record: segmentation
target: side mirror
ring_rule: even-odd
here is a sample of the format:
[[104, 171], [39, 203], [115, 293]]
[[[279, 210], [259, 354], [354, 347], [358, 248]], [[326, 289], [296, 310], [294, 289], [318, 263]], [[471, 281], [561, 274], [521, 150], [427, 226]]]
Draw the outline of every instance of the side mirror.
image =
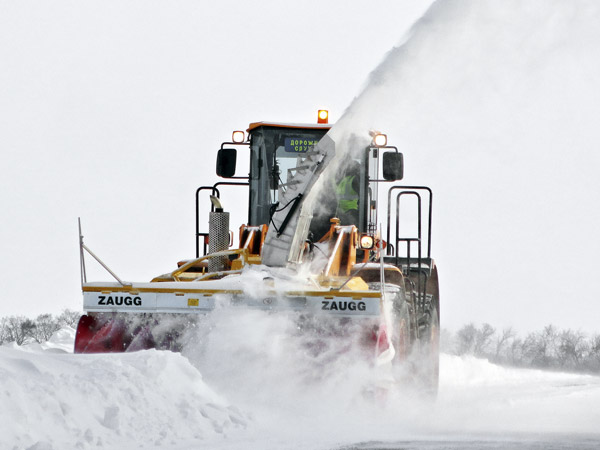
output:
[[383, 178], [388, 181], [402, 180], [403, 176], [403, 154], [396, 152], [387, 152], [383, 154]]
[[221, 177], [228, 178], [235, 176], [236, 167], [237, 151], [236, 149], [229, 148], [219, 149], [217, 156], [216, 169], [216, 174]]

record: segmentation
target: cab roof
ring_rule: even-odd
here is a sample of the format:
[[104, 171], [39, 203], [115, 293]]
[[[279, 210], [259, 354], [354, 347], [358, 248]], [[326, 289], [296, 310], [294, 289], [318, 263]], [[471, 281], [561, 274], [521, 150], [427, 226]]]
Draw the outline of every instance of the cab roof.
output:
[[274, 127], [296, 129], [316, 129], [329, 130], [332, 126], [332, 124], [320, 124], [312, 123], [310, 124], [294, 123], [268, 122], [260, 121], [262, 122], [255, 122], [250, 124], [247, 130], [249, 132], [253, 130], [262, 126], [270, 127]]

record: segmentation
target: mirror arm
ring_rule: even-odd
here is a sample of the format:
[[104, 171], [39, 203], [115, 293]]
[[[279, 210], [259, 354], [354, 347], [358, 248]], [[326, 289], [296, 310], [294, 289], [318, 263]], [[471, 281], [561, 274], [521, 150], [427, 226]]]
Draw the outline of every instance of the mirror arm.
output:
[[239, 143], [231, 142], [223, 142], [221, 145], [220, 149], [223, 150], [225, 145], [246, 146], [250, 146], [250, 143], [248, 142]]

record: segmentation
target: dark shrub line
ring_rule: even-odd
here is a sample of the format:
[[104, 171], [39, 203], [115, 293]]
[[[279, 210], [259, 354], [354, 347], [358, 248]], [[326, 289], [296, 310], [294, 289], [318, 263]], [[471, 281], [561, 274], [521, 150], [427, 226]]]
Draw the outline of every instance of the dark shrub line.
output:
[[48, 341], [53, 334], [64, 326], [76, 327], [82, 312], [65, 309], [60, 315], [54, 316], [51, 314], [42, 314], [33, 319], [28, 318], [24, 316], [14, 316], [4, 317], [0, 319], [0, 344], [14, 342], [18, 345], [21, 345], [33, 342], [42, 343]]

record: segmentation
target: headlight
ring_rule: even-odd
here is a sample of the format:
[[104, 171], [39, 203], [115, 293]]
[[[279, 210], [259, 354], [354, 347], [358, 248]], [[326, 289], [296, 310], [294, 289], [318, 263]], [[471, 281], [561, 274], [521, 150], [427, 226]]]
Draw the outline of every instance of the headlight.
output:
[[368, 235], [362, 235], [360, 239], [360, 248], [365, 250], [369, 250], [373, 248], [374, 246], [374, 239], [372, 236]]
[[373, 136], [373, 144], [378, 147], [385, 147], [387, 144], [387, 135], [379, 133]]

